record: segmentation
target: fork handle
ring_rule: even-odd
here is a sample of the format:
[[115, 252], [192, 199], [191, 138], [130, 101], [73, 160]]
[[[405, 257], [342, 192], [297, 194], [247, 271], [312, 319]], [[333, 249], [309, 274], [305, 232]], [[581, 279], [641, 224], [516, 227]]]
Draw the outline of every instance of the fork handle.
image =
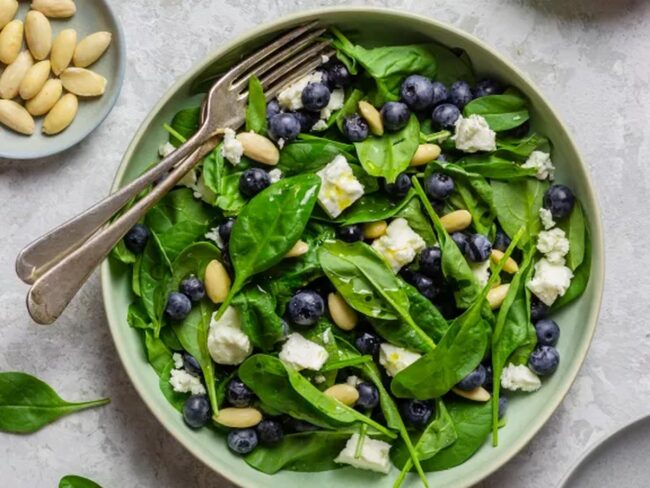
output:
[[154, 205], [179, 182], [187, 172], [217, 144], [214, 137], [200, 147], [172, 171], [169, 176], [116, 220], [95, 234], [69, 254], [59, 261], [35, 281], [28, 294], [27, 301], [27, 308], [34, 321], [40, 324], [51, 324], [57, 319], [93, 271], [109, 253], [116, 244], [142, 217]]

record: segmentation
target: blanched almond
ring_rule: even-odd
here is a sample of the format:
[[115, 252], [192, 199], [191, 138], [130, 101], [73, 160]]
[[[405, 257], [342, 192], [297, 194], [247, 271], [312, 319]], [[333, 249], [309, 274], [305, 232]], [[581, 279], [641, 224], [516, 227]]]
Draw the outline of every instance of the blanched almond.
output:
[[7, 67], [0, 77], [0, 98], [8, 99], [12, 99], [18, 95], [20, 85], [28, 71], [33, 65], [33, 59], [28, 51], [24, 51], [19, 54], [14, 62]]
[[279, 151], [273, 142], [264, 136], [251, 132], [243, 132], [236, 136], [237, 140], [242, 144], [244, 155], [260, 163], [274, 166], [279, 162]]
[[510, 284], [502, 284], [490, 289], [487, 295], [487, 300], [491, 309], [494, 310], [500, 307], [504, 301], [509, 290]]
[[73, 29], [64, 29], [57, 34], [52, 44], [51, 57], [52, 70], [55, 75], [59, 76], [69, 65], [72, 59], [76, 47], [77, 35], [76, 31]]
[[76, 6], [73, 0], [33, 0], [31, 6], [32, 9], [39, 11], [48, 17], [53, 18], [67, 18], [73, 16], [76, 12]]
[[213, 418], [215, 422], [221, 425], [232, 428], [247, 428], [252, 427], [260, 423], [262, 419], [262, 415], [259, 410], [251, 407], [243, 408], [236, 408], [228, 407], [220, 410]]
[[79, 96], [98, 96], [104, 93], [107, 82], [106, 78], [89, 70], [82, 68], [71, 67], [66, 69], [61, 73], [60, 77], [63, 83], [65, 89]]
[[29, 100], [38, 94], [41, 90], [49, 77], [51, 65], [49, 60], [44, 60], [33, 65], [27, 72], [21, 83], [19, 90], [20, 97], [25, 100]]
[[287, 253], [284, 257], [289, 258], [298, 257], [307, 253], [309, 249], [309, 245], [305, 242], [299, 239], [295, 244]]
[[474, 401], [481, 402], [485, 402], [489, 401], [491, 397], [489, 392], [485, 389], [480, 386], [468, 391], [463, 390], [459, 388], [452, 388], [452, 391], [456, 394], [464, 398]]
[[411, 160], [410, 166], [418, 166], [423, 165], [427, 163], [436, 159], [440, 155], [441, 151], [440, 147], [435, 144], [425, 143], [427, 144], [420, 144]]
[[457, 210], [449, 213], [445, 215], [440, 218], [442, 225], [449, 234], [463, 230], [470, 226], [472, 219], [470, 212], [466, 210]]
[[91, 65], [100, 58], [109, 46], [112, 38], [111, 32], [97, 32], [86, 37], [79, 42], [74, 52], [73, 61], [75, 66], [84, 68]]
[[18, 0], [0, 0], [0, 29], [1, 29], [14, 19], [16, 13], [18, 8]]
[[344, 383], [342, 384], [336, 384], [330, 387], [324, 391], [324, 394], [333, 398], [348, 406], [353, 406], [359, 398], [359, 394], [357, 389], [350, 385]]
[[9, 100], [0, 100], [0, 123], [17, 132], [27, 135], [33, 134], [34, 130], [34, 120], [24, 107], [13, 101]]
[[22, 46], [23, 36], [23, 23], [19, 20], [14, 20], [9, 22], [0, 33], [0, 62], [7, 64], [13, 63], [20, 52]]
[[[517, 262], [513, 258], [509, 257], [504, 264], [503, 269], [506, 273], [513, 274], [519, 270]], [[504, 256], [504, 254], [501, 250], [493, 249], [490, 256], [491, 261], [495, 264], [498, 264]]]
[[330, 293], [328, 296], [328, 309], [334, 323], [342, 330], [349, 331], [355, 328], [358, 322], [358, 315], [338, 293]]
[[25, 37], [28, 48], [36, 60], [43, 60], [49, 55], [52, 44], [52, 30], [49, 20], [39, 11], [31, 10], [27, 15], [25, 19]]
[[384, 131], [383, 124], [379, 111], [372, 105], [368, 102], [364, 101], [360, 101], [358, 104], [358, 109], [361, 115], [367, 122], [371, 133], [375, 135], [379, 136], [383, 135]]
[[78, 102], [77, 97], [73, 94], [68, 93], [59, 99], [59, 100], [50, 111], [45, 118], [43, 124], [43, 132], [48, 135], [53, 135], [59, 133], [68, 127], [75, 118], [78, 108]]
[[385, 234], [387, 227], [386, 221], [381, 221], [372, 222], [363, 224], [363, 234], [364, 238], [369, 239], [375, 239], [380, 237]]
[[212, 302], [216, 304], [223, 303], [230, 290], [231, 284], [231, 279], [226, 269], [220, 261], [216, 260], [211, 260], [207, 267], [206, 266], [204, 281], [206, 293]]
[[50, 79], [45, 84], [41, 90], [37, 95], [26, 102], [25, 106], [29, 113], [34, 116], [40, 116], [49, 112], [61, 97], [63, 88], [60, 80], [56, 79]]

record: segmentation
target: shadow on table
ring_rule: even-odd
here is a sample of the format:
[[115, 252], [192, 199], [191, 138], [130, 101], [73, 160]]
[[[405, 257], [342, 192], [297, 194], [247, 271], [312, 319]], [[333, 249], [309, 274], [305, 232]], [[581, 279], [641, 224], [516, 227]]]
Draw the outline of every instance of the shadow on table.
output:
[[534, 8], [544, 15], [561, 17], [567, 20], [588, 22], [616, 22], [621, 18], [637, 14], [637, 11], [650, 6], [650, 1], [644, 0], [524, 0], [523, 6]]

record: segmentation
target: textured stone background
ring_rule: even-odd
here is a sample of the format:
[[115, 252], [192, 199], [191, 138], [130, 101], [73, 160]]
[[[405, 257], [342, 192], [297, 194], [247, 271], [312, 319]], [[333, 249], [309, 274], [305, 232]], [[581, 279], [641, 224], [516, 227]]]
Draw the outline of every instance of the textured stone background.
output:
[[[66, 418], [32, 436], [0, 436], [0, 487], [53, 487], [66, 472], [88, 475], [108, 487], [224, 486], [217, 476], [189, 455], [151, 416], [125, 376], [108, 333], [102, 308], [98, 275], [93, 276], [55, 328], [40, 328], [31, 322], [24, 308], [25, 288], [14, 275], [13, 264], [17, 252], [32, 239], [86, 207], [106, 193], [122, 155], [141, 120], [173, 81], [216, 45], [260, 23], [292, 11], [320, 6], [346, 4], [341, 1], [130, 0], [113, 3], [126, 32], [129, 53], [126, 80], [118, 104], [98, 131], [80, 145], [53, 159], [15, 164], [0, 161], [0, 370], [21, 370], [37, 374], [71, 400], [111, 396], [110, 406]], [[627, 0], [464, 0], [394, 0], [351, 3], [391, 7], [435, 17], [482, 38], [529, 73], [568, 123], [591, 170], [599, 194], [607, 232], [607, 286], [600, 322], [587, 361], [566, 400], [533, 442], [509, 464], [481, 485], [482, 487], [553, 487], [580, 452], [610, 429], [648, 411], [650, 391], [650, 333], [647, 329], [650, 257], [644, 243], [650, 233], [647, 198], [650, 182], [648, 162], [650, 138], [650, 34], [650, 2]]]

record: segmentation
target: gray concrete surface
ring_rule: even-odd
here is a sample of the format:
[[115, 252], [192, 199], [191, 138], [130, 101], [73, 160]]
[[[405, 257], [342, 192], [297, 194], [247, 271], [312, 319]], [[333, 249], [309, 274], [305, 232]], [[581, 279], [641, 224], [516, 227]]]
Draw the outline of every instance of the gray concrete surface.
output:
[[[214, 46], [258, 24], [289, 12], [317, 6], [347, 4], [342, 1], [128, 0], [113, 3], [124, 26], [128, 44], [128, 64], [125, 85], [116, 107], [98, 130], [82, 144], [53, 159], [0, 166], [0, 370], [21, 370], [39, 375], [70, 400], [111, 396], [110, 406], [69, 417], [31, 436], [0, 436], [0, 487], [52, 487], [68, 472], [86, 475], [109, 487], [135, 487], [226, 486], [216, 475], [194, 459], [154, 420], [130, 384], [118, 360], [105, 323], [97, 274], [93, 276], [55, 327], [39, 327], [31, 322], [24, 308], [25, 288], [12, 271], [16, 254], [28, 241], [83, 209], [106, 193], [122, 154], [143, 117], [172, 82]], [[606, 292], [600, 322], [587, 361], [564, 403], [525, 450], [480, 486], [544, 488], [554, 486], [583, 449], [610, 429], [649, 411], [650, 390], [650, 334], [647, 323], [650, 312], [650, 256], [645, 248], [650, 230], [648, 195], [650, 187], [650, 33], [650, 2], [627, 0], [464, 0], [396, 0], [351, 3], [387, 6], [433, 16], [482, 38], [529, 73], [557, 108], [573, 132], [595, 180], [605, 221], [608, 263]]]

